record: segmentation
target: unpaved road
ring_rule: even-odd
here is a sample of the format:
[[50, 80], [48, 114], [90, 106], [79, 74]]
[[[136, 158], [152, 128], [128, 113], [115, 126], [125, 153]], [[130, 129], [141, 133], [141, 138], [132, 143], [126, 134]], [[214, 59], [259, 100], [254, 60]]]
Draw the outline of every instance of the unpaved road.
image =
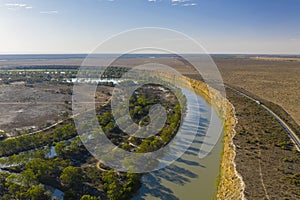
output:
[[275, 118], [285, 131], [288, 134], [292, 141], [295, 145], [299, 152], [300, 150], [300, 140], [297, 135], [280, 117], [269, 108], [266, 106], [262, 104], [257, 100], [251, 97], [246, 94], [231, 87], [226, 85], [226, 87], [238, 93], [243, 96], [244, 96], [249, 99], [255, 102], [268, 112], [273, 117]]

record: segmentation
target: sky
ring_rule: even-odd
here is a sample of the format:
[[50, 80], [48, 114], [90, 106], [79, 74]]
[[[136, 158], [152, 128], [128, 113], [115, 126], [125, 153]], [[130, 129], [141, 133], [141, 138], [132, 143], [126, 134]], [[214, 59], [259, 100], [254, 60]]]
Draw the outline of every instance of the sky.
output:
[[[130, 29], [146, 27], [159, 27], [171, 29], [184, 33], [199, 42], [208, 53], [219, 53], [228, 54], [232, 53], [249, 54], [300, 54], [300, 0], [295, 0], [0, 0], [0, 54], [13, 54], [84, 53], [89, 53], [99, 44], [111, 36]], [[118, 51], [116, 47], [110, 51]]]

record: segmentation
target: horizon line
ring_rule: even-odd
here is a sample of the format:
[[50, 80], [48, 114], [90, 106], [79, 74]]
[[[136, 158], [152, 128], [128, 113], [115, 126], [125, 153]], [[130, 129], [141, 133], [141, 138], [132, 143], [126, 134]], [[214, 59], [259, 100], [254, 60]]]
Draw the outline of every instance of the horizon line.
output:
[[300, 53], [180, 53], [176, 54], [160, 53], [137, 53], [133, 54], [115, 53], [0, 53], [0, 56], [5, 56], [22, 55], [26, 56], [33, 55], [117, 55], [121, 54], [126, 55], [181, 55], [201, 55], [205, 54], [210, 55], [250, 55], [248, 56], [255, 55], [263, 55], [282, 56], [300, 56]]

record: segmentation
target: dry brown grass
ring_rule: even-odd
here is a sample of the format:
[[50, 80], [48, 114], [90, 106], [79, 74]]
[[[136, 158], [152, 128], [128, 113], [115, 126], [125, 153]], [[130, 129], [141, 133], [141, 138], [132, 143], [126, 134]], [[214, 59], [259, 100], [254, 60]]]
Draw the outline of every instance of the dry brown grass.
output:
[[245, 191], [245, 197], [248, 199], [300, 199], [299, 186], [300, 185], [293, 182], [294, 178], [300, 174], [300, 154], [296, 152], [289, 138], [278, 122], [263, 109], [254, 102], [229, 89], [228, 88], [227, 94], [230, 101], [234, 106], [236, 110], [236, 114], [238, 119], [238, 123], [236, 129], [237, 134], [234, 138], [234, 143], [237, 147], [235, 161], [237, 165], [237, 170], [242, 176], [246, 186]]
[[298, 57], [282, 57], [266, 56], [256, 56], [254, 57], [250, 57], [251, 59], [260, 60], [277, 61], [300, 61], [300, 58]]
[[279, 105], [287, 111], [295, 120], [300, 125], [300, 78], [300, 62], [265, 60], [256, 60], [248, 58], [215, 58], [215, 61], [219, 68], [226, 84], [227, 83], [242, 88], [262, 98]]

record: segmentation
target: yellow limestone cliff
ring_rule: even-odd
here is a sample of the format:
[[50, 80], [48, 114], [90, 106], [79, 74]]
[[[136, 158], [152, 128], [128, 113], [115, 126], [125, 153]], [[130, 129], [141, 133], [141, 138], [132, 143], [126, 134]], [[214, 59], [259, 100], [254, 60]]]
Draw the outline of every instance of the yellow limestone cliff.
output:
[[235, 126], [237, 122], [237, 119], [235, 115], [235, 110], [232, 104], [225, 98], [221, 96], [217, 90], [210, 88], [203, 82], [188, 78], [189, 77], [174, 77], [174, 75], [162, 74], [158, 75], [167, 81], [172, 81], [176, 80], [177, 83], [186, 84], [190, 85], [195, 91], [197, 93], [206, 99], [209, 104], [214, 108], [221, 119], [223, 120], [224, 124], [223, 146], [222, 159], [218, 183], [218, 187], [216, 197], [217, 200], [236, 200], [245, 199], [244, 194], [244, 190], [245, 186], [241, 176], [238, 174], [234, 160], [236, 155], [235, 150], [235, 146], [233, 142], [233, 138], [235, 134]]

